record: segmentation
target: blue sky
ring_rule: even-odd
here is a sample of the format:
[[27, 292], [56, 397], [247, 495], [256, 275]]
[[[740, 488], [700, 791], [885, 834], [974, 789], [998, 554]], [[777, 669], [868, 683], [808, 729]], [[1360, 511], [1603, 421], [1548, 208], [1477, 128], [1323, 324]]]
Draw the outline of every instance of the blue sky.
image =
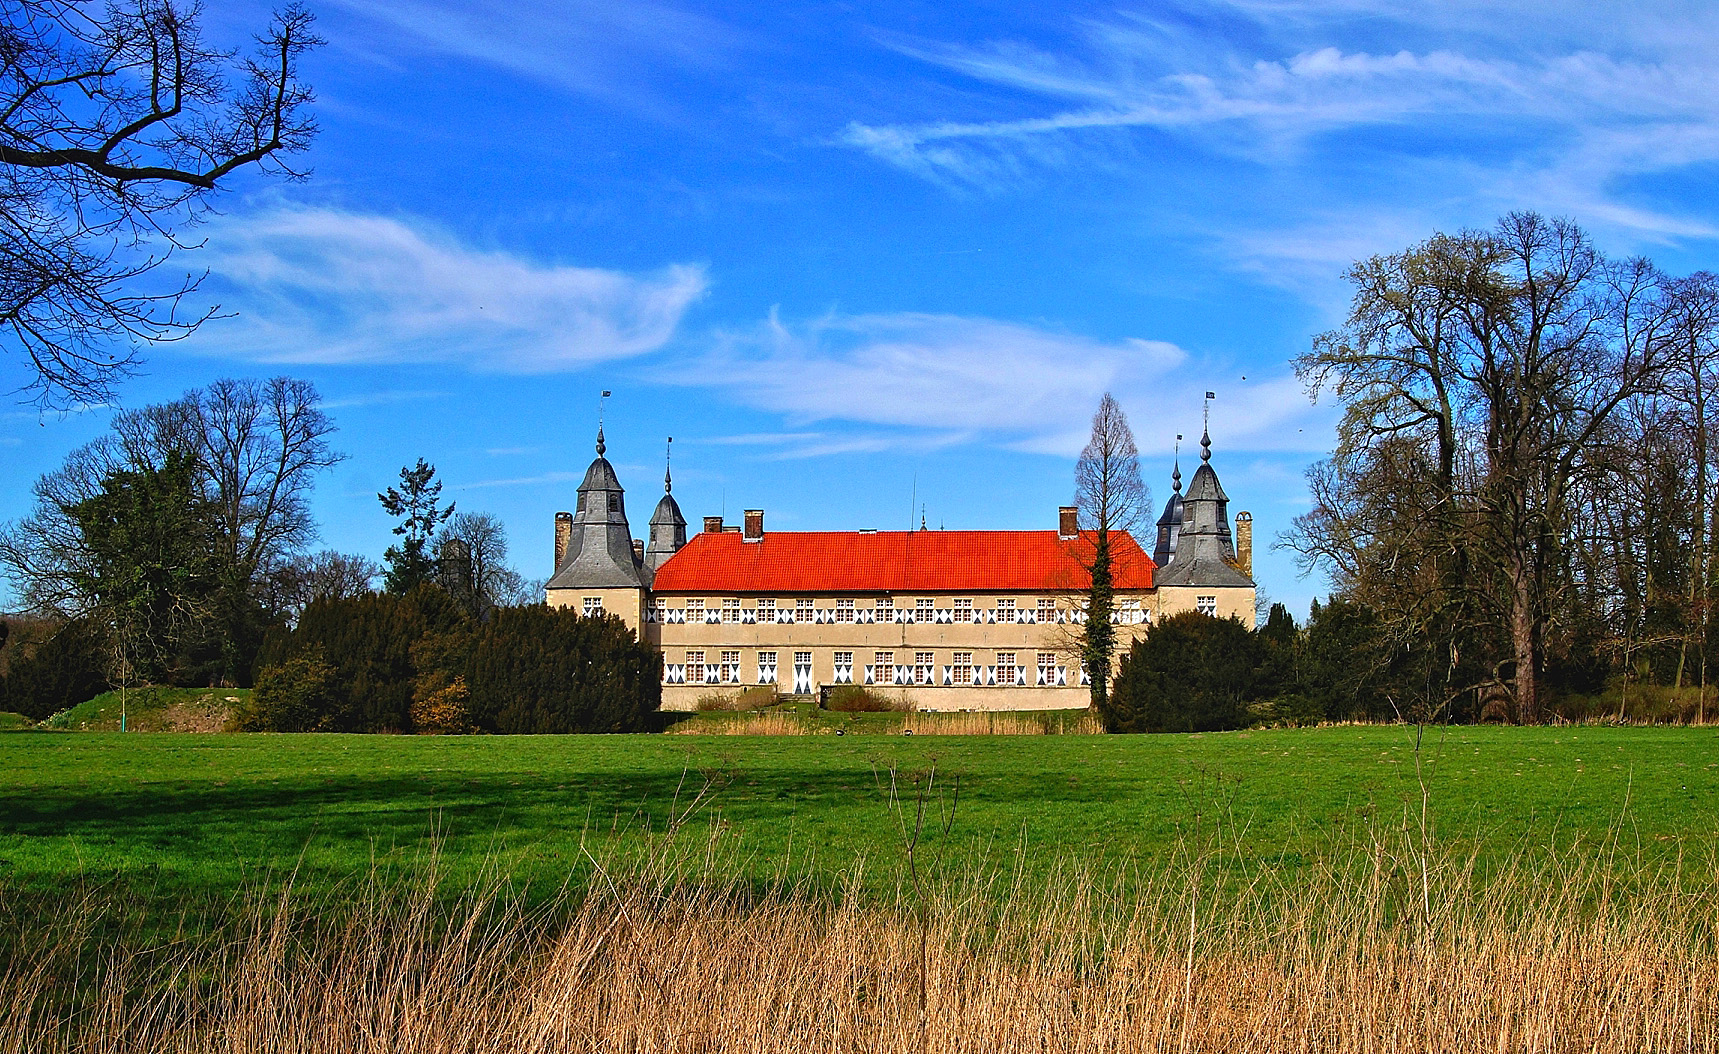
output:
[[[187, 343], [150, 352], [146, 373], [121, 386], [121, 404], [144, 405], [222, 376], [293, 373], [319, 386], [350, 459], [322, 479], [315, 502], [326, 545], [378, 557], [392, 539], [374, 495], [420, 455], [435, 463], [459, 507], [501, 516], [524, 574], [547, 575], [555, 510], [568, 508], [591, 451], [599, 390], [610, 389], [607, 435], [638, 535], [660, 490], [664, 437], [674, 435], [676, 492], [688, 517], [762, 506], [773, 529], [904, 528], [924, 515], [932, 528], [1051, 528], [1099, 395], [1114, 391], [1132, 420], [1156, 504], [1165, 500], [1175, 433], [1198, 439], [1202, 391], [1211, 389], [1215, 460], [1236, 509], [1255, 513], [1260, 585], [1299, 612], [1324, 588], [1268, 544], [1307, 505], [1301, 470], [1330, 447], [1333, 408], [1308, 404], [1287, 363], [1344, 315], [1347, 263], [1524, 207], [1576, 218], [1613, 254], [1645, 253], [1673, 272], [1713, 266], [1719, 222], [1719, 6], [1696, 3], [1213, 3], [1129, 6], [926, 3], [745, 5], [317, 0], [324, 49], [307, 63], [322, 126], [305, 185], [236, 182], [203, 232], [207, 298], [228, 313]], [[17, 401], [0, 409], [0, 520], [27, 512], [30, 482], [105, 428], [109, 408], [46, 417]], [[267, 7], [229, 0], [211, 8], [211, 33], [237, 45], [266, 20]], [[19, 360], [3, 356], [0, 384], [22, 382]]]

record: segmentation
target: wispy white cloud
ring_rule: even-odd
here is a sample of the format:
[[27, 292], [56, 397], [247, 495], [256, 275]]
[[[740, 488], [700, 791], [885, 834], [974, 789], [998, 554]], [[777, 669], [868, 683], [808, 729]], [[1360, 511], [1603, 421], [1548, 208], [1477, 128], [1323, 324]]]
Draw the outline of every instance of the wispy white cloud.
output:
[[[1447, 5], [1238, 3], [1210, 9], [1230, 31], [1124, 14], [1086, 25], [1080, 45], [1055, 51], [1013, 43], [968, 44], [886, 40], [902, 53], [998, 89], [988, 115], [981, 103], [959, 119], [848, 124], [838, 141], [931, 180], [1000, 190], [1035, 170], [1087, 159], [1138, 129], [1173, 136], [1209, 151], [1314, 173], [1332, 161], [1371, 157], [1417, 188], [1446, 176], [1437, 193], [1510, 208], [1528, 204], [1654, 237], [1714, 236], [1712, 222], [1618, 197], [1619, 179], [1719, 160], [1719, 15], [1712, 6], [1659, 5], [1626, 13], [1596, 5]], [[1387, 127], [1398, 129], [1364, 144], [1322, 136]]]
[[379, 24], [424, 48], [506, 69], [567, 90], [637, 105], [641, 78], [668, 63], [694, 68], [723, 67], [743, 42], [743, 36], [723, 21], [658, 0], [587, 0], [569, 3], [550, 3], [516, 0], [500, 18], [494, 5], [463, 0], [333, 0], [337, 6]]
[[[978, 442], [1064, 457], [1078, 451], [1085, 441], [1091, 412], [1104, 392], [1113, 391], [1132, 415], [1142, 450], [1168, 451], [1175, 432], [1196, 429], [1203, 390], [1213, 387], [1214, 368], [1168, 342], [1139, 338], [1101, 340], [1046, 327], [982, 318], [931, 314], [829, 315], [802, 322], [787, 322], [775, 314], [752, 328], [720, 332], [705, 360], [661, 378], [666, 382], [715, 386], [737, 401], [784, 415], [790, 425], [818, 422], [847, 426], [716, 438], [713, 442], [774, 447], [784, 456], [806, 457], [899, 447], [932, 447]], [[1213, 416], [1236, 448], [1318, 450], [1326, 439], [1322, 412], [1309, 407], [1293, 377], [1228, 386]]]
[[446, 391], [428, 390], [397, 390], [389, 389], [366, 392], [347, 396], [341, 396], [325, 401], [321, 404], [324, 409], [339, 409], [430, 400], [448, 397], [451, 393]]
[[540, 486], [546, 484], [578, 482], [583, 478], [582, 473], [565, 471], [553, 471], [531, 476], [482, 480], [451, 486], [452, 491], [463, 491], [524, 486]]
[[189, 347], [204, 352], [274, 362], [362, 363], [439, 361], [479, 371], [529, 374], [563, 372], [657, 350], [671, 338], [687, 309], [704, 295], [708, 285], [702, 266], [679, 264], [648, 273], [545, 264], [502, 251], [475, 249], [429, 227], [399, 219], [326, 209], [284, 209], [223, 221], [210, 233], [209, 261], [224, 308], [238, 316], [206, 325]]

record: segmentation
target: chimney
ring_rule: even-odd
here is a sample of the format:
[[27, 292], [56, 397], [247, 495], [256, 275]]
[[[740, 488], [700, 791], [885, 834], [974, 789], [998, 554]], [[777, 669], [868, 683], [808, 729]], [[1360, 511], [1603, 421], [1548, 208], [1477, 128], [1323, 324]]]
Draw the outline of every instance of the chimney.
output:
[[635, 565], [642, 565], [644, 560], [645, 545], [643, 541], [639, 539], [634, 539], [632, 543]]
[[703, 519], [703, 529], [704, 533], [715, 534], [722, 533], [723, 529], [723, 517], [719, 515], [717, 516], [705, 516]]
[[1060, 506], [1059, 511], [1059, 517], [1058, 538], [1064, 540], [1076, 538], [1079, 534], [1077, 506]]
[[760, 509], [749, 509], [744, 511], [744, 522], [743, 541], [748, 542], [759, 542], [763, 540], [764, 534], [764, 511]]
[[1252, 518], [1250, 512], [1243, 511], [1238, 513], [1235, 519], [1235, 538], [1237, 557], [1236, 562], [1239, 569], [1251, 578], [1252, 572], [1251, 560], [1252, 556]]
[[554, 571], [558, 571], [564, 561], [571, 536], [572, 530], [573, 517], [570, 512], [556, 512], [555, 520], [554, 541]]

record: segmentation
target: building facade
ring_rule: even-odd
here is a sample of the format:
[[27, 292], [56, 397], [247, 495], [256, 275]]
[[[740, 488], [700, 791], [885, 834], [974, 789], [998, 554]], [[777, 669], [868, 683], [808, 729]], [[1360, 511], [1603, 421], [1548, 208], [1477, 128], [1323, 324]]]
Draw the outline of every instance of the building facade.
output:
[[[740, 526], [706, 516], [703, 531], [689, 538], [668, 477], [644, 542], [630, 537], [623, 494], [599, 431], [596, 455], [580, 487], [575, 512], [556, 514], [555, 574], [545, 589], [549, 604], [616, 615], [664, 653], [664, 709], [693, 709], [700, 697], [769, 684], [788, 694], [811, 694], [829, 686], [856, 684], [907, 697], [922, 710], [1041, 710], [1086, 707], [1090, 689], [1079, 655], [1093, 536], [1079, 529], [1074, 508], [1060, 508], [1054, 531], [765, 532], [763, 510], [747, 510]], [[1240, 512], [1232, 535], [1225, 494], [1210, 463], [1210, 436], [1202, 438], [1202, 462], [1184, 496], [1178, 467], [1150, 556], [1128, 533], [1112, 534], [1118, 657], [1158, 619], [1187, 609], [1253, 622], [1255, 587], [1251, 574], [1251, 516]]]

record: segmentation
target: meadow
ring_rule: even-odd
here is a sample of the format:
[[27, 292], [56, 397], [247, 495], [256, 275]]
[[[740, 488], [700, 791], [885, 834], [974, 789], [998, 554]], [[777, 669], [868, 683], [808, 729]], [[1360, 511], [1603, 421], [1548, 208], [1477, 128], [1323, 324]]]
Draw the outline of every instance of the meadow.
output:
[[1718, 741], [1704, 728], [1440, 728], [1429, 731], [1365, 726], [1192, 736], [703, 736], [439, 738], [8, 732], [0, 739], [0, 957], [0, 1054], [68, 1050], [306, 1052], [652, 1050], [749, 1051], [1701, 1051], [1719, 1049]]
[[497, 866], [524, 888], [550, 891], [583, 874], [592, 857], [641, 847], [671, 824], [710, 833], [739, 871], [761, 882], [789, 873], [837, 878], [863, 858], [879, 883], [901, 862], [907, 837], [902, 810], [924, 797], [939, 814], [934, 840], [939, 857], [1043, 870], [1074, 861], [1099, 869], [1126, 867], [1220, 836], [1239, 861], [1292, 868], [1405, 829], [1475, 855], [1480, 867], [1560, 845], [1616, 843], [1643, 862], [1701, 866], [1719, 843], [1719, 737], [1702, 728], [1428, 728], [1418, 752], [1413, 728], [1365, 726], [1168, 736], [821, 736], [419, 737], [10, 732], [0, 736], [0, 882], [15, 891], [61, 889], [69, 879], [113, 883], [177, 900], [207, 894], [222, 898], [261, 875], [295, 872], [301, 885], [327, 885], [393, 862], [409, 863], [433, 843], [446, 873], [459, 880]]

